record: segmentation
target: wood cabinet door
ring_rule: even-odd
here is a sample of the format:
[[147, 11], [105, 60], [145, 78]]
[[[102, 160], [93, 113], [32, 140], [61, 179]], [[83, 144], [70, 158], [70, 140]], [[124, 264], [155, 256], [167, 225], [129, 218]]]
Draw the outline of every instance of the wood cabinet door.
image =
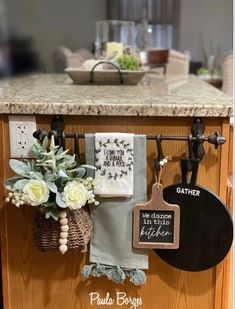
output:
[[[35, 210], [31, 207], [24, 206], [19, 209], [4, 202], [4, 191], [2, 185], [0, 190], [1, 206], [1, 240], [2, 262], [4, 305], [4, 309], [40, 309], [44, 308], [57, 309], [85, 309], [106, 307], [95, 304], [91, 305], [89, 293], [98, 292], [101, 299], [109, 294], [111, 298], [116, 298], [116, 292], [125, 292], [127, 297], [136, 298], [141, 298], [142, 302], [140, 308], [147, 309], [151, 308], [174, 309], [194, 309], [203, 308], [207, 309], [222, 308], [224, 276], [226, 271], [222, 262], [215, 268], [200, 272], [186, 272], [175, 269], [164, 262], [151, 250], [149, 250], [149, 269], [147, 273], [147, 284], [140, 287], [133, 286], [129, 281], [122, 285], [118, 285], [104, 278], [94, 278], [87, 280], [82, 279], [80, 272], [83, 265], [88, 262], [88, 255], [56, 254], [44, 254], [37, 250], [32, 243], [32, 224]], [[118, 117], [64, 116], [65, 132], [70, 133], [77, 132], [81, 133], [104, 132], [130, 132], [154, 135], [158, 134], [169, 135], [189, 135], [192, 118], [152, 117]], [[205, 144], [206, 153], [200, 165], [198, 183], [210, 189], [226, 200], [226, 183], [227, 175], [223, 173], [227, 168], [228, 149], [226, 144], [217, 150], [211, 145]], [[172, 160], [163, 171], [163, 186], [179, 182], [180, 177], [179, 158], [187, 155], [187, 142], [162, 142], [164, 155], [172, 155]], [[11, 176], [8, 166], [9, 154], [9, 141], [7, 116], [0, 115], [0, 181]], [[205, 118], [206, 136], [219, 130], [228, 140], [228, 120], [217, 118]], [[149, 193], [154, 179], [152, 171], [154, 158], [156, 153], [156, 145], [154, 141], [149, 141], [147, 146], [148, 156], [148, 166], [147, 171]], [[49, 131], [52, 116], [37, 116], [37, 126]], [[81, 140], [81, 150], [84, 154], [84, 142]], [[122, 308], [116, 303], [109, 308]], [[67, 147], [72, 146], [70, 140]]]

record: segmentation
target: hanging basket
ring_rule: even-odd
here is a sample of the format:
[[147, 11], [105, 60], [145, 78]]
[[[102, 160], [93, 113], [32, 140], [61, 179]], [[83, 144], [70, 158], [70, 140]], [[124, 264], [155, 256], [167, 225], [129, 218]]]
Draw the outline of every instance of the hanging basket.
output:
[[[57, 252], [61, 251], [63, 253], [66, 251], [74, 253], [80, 252], [85, 253], [87, 250], [87, 246], [91, 237], [92, 227], [88, 206], [85, 206], [80, 209], [72, 211], [70, 209], [66, 209], [66, 211], [61, 211], [60, 219], [56, 221], [52, 218], [46, 219], [44, 214], [38, 209], [36, 211], [33, 227], [33, 242], [41, 251], [46, 252]], [[61, 218], [65, 220], [66, 226], [68, 226], [68, 231], [62, 229]], [[61, 248], [66, 248], [62, 251]], [[67, 237], [64, 237], [66, 233]]]

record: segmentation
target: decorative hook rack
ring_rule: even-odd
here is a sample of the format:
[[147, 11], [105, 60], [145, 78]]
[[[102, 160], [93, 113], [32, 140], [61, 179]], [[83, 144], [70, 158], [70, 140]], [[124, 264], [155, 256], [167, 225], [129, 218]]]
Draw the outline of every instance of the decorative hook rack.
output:
[[[153, 136], [147, 136], [147, 140], [154, 140], [158, 143], [164, 140], [179, 141], [187, 141], [188, 143], [190, 137], [190, 141], [192, 144], [192, 149], [193, 155], [195, 159], [202, 160], [205, 153], [203, 143], [207, 142], [214, 145], [216, 150], [220, 145], [225, 143], [227, 139], [220, 135], [218, 131], [211, 135], [207, 137], [204, 136], [205, 126], [201, 118], [194, 118], [191, 129], [191, 135], [187, 136], [165, 136], [161, 135]], [[64, 127], [65, 127], [63, 119], [61, 115], [56, 115], [53, 119], [51, 126], [51, 130], [53, 130], [48, 133], [41, 128], [33, 133], [33, 136], [41, 142], [45, 136], [51, 137], [51, 135], [54, 135], [56, 144], [65, 148], [65, 138], [74, 138], [74, 148], [75, 146], [74, 152], [78, 151], [79, 146], [77, 142], [78, 138], [84, 138], [86, 134], [79, 134], [76, 132], [72, 134], [68, 134], [64, 133]]]

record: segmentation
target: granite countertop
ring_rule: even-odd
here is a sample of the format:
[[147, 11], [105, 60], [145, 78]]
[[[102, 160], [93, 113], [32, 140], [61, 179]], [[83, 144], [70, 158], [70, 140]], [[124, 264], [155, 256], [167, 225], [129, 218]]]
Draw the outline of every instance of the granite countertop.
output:
[[112, 86], [88, 85], [74, 85], [70, 78], [64, 74], [59, 75], [53, 74], [41, 74], [14, 78], [7, 81], [2, 81], [0, 88], [0, 113], [9, 114], [50, 114], [73, 115], [103, 115], [126, 116], [171, 116], [180, 117], [184, 116], [219, 117], [228, 117], [232, 116], [232, 99], [219, 90], [215, 88], [194, 76], [183, 77], [179, 76], [171, 76], [165, 77], [154, 74], [146, 74], [138, 86], [126, 86], [116, 85]]

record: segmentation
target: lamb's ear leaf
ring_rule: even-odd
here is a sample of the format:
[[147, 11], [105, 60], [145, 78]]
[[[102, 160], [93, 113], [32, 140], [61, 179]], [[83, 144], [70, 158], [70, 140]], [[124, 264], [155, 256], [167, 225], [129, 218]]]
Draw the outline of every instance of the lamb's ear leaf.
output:
[[13, 159], [12, 158], [9, 162], [9, 164], [12, 170], [17, 174], [25, 177], [30, 171], [30, 167], [28, 165], [21, 161]]
[[8, 190], [13, 190], [13, 187], [16, 182], [24, 178], [20, 177], [22, 176], [15, 176], [13, 177], [8, 179], [4, 181], [4, 187]]
[[66, 158], [66, 160], [68, 155], [69, 157], [70, 158], [73, 156], [69, 155], [66, 154], [70, 151], [69, 150], [68, 148], [67, 150], [63, 151], [58, 154], [58, 151], [57, 154], [57, 160], [59, 160], [65, 158]]
[[46, 151], [48, 146], [48, 138], [49, 137], [45, 136], [42, 142], [42, 145], [41, 145], [44, 151]]
[[56, 154], [59, 155], [64, 151], [63, 148], [64, 147], [61, 147], [57, 150]]
[[30, 173], [30, 177], [33, 178], [37, 179], [38, 180], [43, 180], [43, 175], [39, 172], [33, 171], [31, 172]]
[[52, 210], [51, 212], [51, 217], [56, 221], [58, 221], [59, 218], [57, 214], [55, 214]]
[[91, 169], [96, 170], [96, 167], [92, 165], [91, 165], [83, 164], [85, 165], [80, 165], [80, 167], [84, 167], [88, 169]]
[[55, 207], [56, 205], [54, 201], [48, 201], [42, 204], [42, 206], [46, 208], [51, 207]]
[[45, 218], [48, 219], [51, 217], [51, 212], [50, 211], [45, 213]]
[[31, 150], [31, 151], [35, 156], [39, 158], [41, 157], [43, 152], [45, 152], [45, 151], [40, 144], [37, 143], [33, 144], [33, 145], [30, 150]]
[[51, 192], [56, 193], [57, 191], [57, 185], [56, 187], [55, 183], [48, 181], [46, 183], [48, 188]]
[[60, 177], [67, 178], [69, 178], [67, 174], [61, 169], [60, 169], [58, 173]]
[[58, 221], [58, 215], [54, 213], [52, 212], [54, 211], [49, 211], [45, 213], [45, 218], [48, 219], [51, 217], [56, 221]]
[[56, 194], [56, 202], [59, 207], [63, 208], [67, 208], [67, 205], [66, 204], [62, 199], [61, 193], [57, 191]]
[[15, 189], [21, 191], [23, 191], [24, 186], [28, 183], [29, 180], [27, 179], [22, 179], [16, 182], [15, 183], [13, 187]]
[[85, 176], [86, 172], [86, 168], [84, 167], [80, 167], [76, 168], [68, 171], [74, 173], [74, 177], [79, 177], [81, 178]]
[[46, 182], [50, 182], [55, 180], [55, 175], [50, 172], [51, 171], [46, 171], [45, 175], [44, 173], [44, 178]]

